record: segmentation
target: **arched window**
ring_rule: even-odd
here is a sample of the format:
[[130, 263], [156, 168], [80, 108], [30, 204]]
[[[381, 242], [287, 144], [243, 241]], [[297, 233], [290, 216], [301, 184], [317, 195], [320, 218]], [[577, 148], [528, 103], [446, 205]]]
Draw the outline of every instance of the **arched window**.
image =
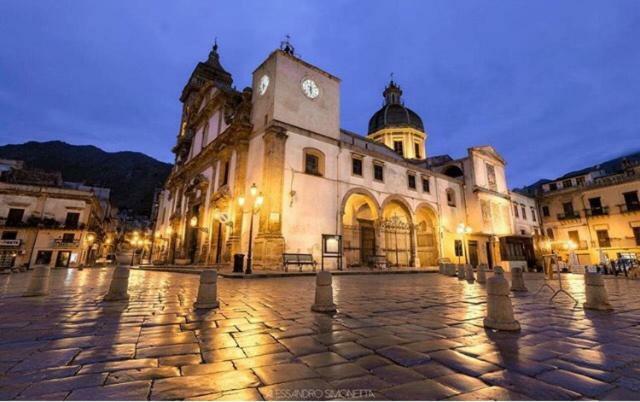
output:
[[450, 188], [449, 187], [446, 191], [447, 203], [450, 206], [455, 207], [456, 205], [456, 194], [454, 189]]
[[320, 176], [324, 175], [325, 162], [325, 158], [323, 153], [319, 150], [314, 148], [305, 148], [303, 151], [303, 163], [304, 173], [312, 175]]

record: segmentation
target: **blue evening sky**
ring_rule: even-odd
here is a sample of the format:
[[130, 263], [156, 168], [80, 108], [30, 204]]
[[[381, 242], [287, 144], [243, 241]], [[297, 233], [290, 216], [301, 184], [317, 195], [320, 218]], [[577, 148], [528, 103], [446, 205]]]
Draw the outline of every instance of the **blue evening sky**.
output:
[[179, 94], [197, 61], [206, 59], [214, 38], [218, 38], [223, 66], [232, 73], [238, 89], [250, 84], [251, 73], [288, 33], [302, 58], [342, 79], [341, 126], [365, 135], [369, 117], [382, 105], [381, 93], [392, 71], [404, 91], [404, 102], [421, 116], [428, 132], [428, 155], [447, 154], [461, 158], [469, 146], [491, 144], [507, 159], [510, 186], [529, 184], [542, 177], [552, 178], [572, 170], [640, 149], [640, 1], [277, 1], [124, 1], [0, 0], [0, 144], [59, 139], [75, 144], [92, 144], [109, 151], [136, 150], [170, 163], [180, 116]]

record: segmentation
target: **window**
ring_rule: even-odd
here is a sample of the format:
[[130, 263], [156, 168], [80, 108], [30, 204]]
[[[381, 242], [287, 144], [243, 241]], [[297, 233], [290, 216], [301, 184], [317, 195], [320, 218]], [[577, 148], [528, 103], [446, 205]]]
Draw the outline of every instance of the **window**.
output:
[[75, 212], [68, 212], [65, 221], [64, 226], [68, 228], [77, 228], [78, 226], [80, 214]]
[[38, 265], [46, 265], [50, 264], [52, 255], [52, 251], [38, 251], [37, 255], [36, 256], [36, 260], [35, 264]]
[[25, 210], [24, 209], [10, 208], [9, 211], [6, 221], [6, 225], [9, 226], [13, 226], [18, 225], [22, 222]]
[[374, 179], [378, 181], [384, 181], [384, 178], [383, 165], [379, 163], [374, 163], [373, 167], [374, 169]]
[[608, 234], [608, 230], [598, 230], [596, 231], [599, 247], [611, 247], [611, 244], [610, 239]]
[[495, 172], [495, 168], [493, 165], [487, 164], [486, 163], [487, 177], [488, 185], [490, 189], [496, 191], [497, 189], [496, 176]]
[[558, 186], [557, 188], [557, 183], [551, 183], [549, 186], [549, 190], [552, 191], [553, 191], [557, 190]]
[[547, 228], [547, 237], [548, 237], [552, 240], [556, 239], [555, 238], [554, 233], [552, 228]]
[[394, 151], [398, 154], [402, 156], [404, 155], [403, 148], [403, 142], [401, 141], [394, 141], [393, 144]]
[[324, 173], [324, 154], [320, 151], [316, 149], [310, 148], [306, 148], [304, 151], [304, 172], [311, 175], [322, 176]]
[[567, 188], [572, 187], [572, 182], [569, 178], [569, 180], [563, 180], [562, 184], [563, 188]]
[[362, 176], [362, 159], [358, 157], [353, 157], [352, 160], [352, 174], [358, 176]]
[[228, 160], [224, 162], [224, 164], [222, 174], [221, 186], [227, 185], [228, 184], [229, 172], [229, 162]]
[[526, 210], [525, 206], [522, 204], [521, 203], [522, 219], [525, 220], [527, 219]]
[[623, 193], [623, 194], [627, 208], [627, 210], [631, 211], [640, 209], [640, 201], [638, 198], [638, 192], [636, 191], [631, 191], [633, 192], [629, 192]]
[[579, 177], [577, 178], [576, 179], [576, 186], [584, 186], [585, 182], [585, 178], [583, 177]]
[[419, 158], [421, 157], [420, 148], [420, 144], [418, 143], [414, 143], [414, 146], [415, 158]]
[[633, 227], [633, 231], [635, 239], [635, 241], [636, 245], [640, 246], [640, 227]]
[[17, 233], [19, 232], [13, 231], [3, 231], [2, 234], [1, 239], [4, 240], [16, 240], [17, 238]]
[[543, 206], [542, 208], [543, 216], [547, 217], [551, 216], [550, 215], [549, 207], [547, 206]]
[[74, 241], [75, 235], [74, 233], [63, 233], [62, 240], [65, 243], [70, 243]]
[[572, 241], [579, 249], [580, 243], [580, 239], [578, 231], [572, 230], [573, 231], [568, 231], [568, 235], [571, 242]]
[[408, 176], [408, 187], [415, 190], [416, 188], [416, 176], [413, 174], [409, 173]]
[[422, 180], [422, 188], [423, 192], [425, 192], [429, 193], [430, 191], [430, 181], [429, 177], [424, 177], [423, 175]]
[[519, 213], [518, 204], [513, 204], [513, 208], [515, 217], [517, 218], [519, 217]]
[[603, 210], [602, 206], [601, 199], [600, 197], [596, 197], [592, 198], [589, 198], [588, 201], [589, 201], [590, 213], [592, 215], [602, 215], [604, 211]]
[[449, 206], [454, 207], [456, 206], [456, 197], [455, 192], [453, 189], [449, 188], [446, 191], [447, 203]]
[[534, 223], [535, 222], [537, 221], [535, 210], [535, 208], [534, 207], [530, 207], [531, 216]]
[[566, 218], [567, 217], [571, 217], [574, 215], [574, 211], [573, 207], [572, 202], [567, 202], [563, 203], [563, 210]]

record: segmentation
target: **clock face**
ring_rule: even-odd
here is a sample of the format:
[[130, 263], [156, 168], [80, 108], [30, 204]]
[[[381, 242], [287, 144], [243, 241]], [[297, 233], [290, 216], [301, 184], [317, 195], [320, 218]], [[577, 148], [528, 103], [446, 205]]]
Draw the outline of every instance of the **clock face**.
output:
[[303, 92], [308, 98], [313, 99], [317, 98], [319, 95], [319, 88], [317, 84], [311, 79], [304, 79], [301, 84], [301, 87]]
[[267, 75], [263, 75], [260, 80], [258, 89], [259, 91], [259, 95], [264, 95], [269, 85], [270, 80], [268, 76]]

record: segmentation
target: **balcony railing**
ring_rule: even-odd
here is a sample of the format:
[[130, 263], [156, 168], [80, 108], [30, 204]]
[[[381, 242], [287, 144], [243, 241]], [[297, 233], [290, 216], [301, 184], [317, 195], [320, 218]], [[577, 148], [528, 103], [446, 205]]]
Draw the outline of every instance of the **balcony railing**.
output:
[[621, 213], [625, 213], [634, 212], [640, 211], [640, 203], [626, 203], [624, 204], [619, 204], [618, 206], [620, 210]]
[[21, 245], [22, 241], [21, 239], [3, 239], [1, 240], [0, 241], [0, 247], [18, 247]]
[[73, 248], [79, 247], [81, 241], [77, 240], [54, 239], [54, 247], [58, 247]]
[[580, 213], [576, 211], [572, 211], [574, 212], [565, 213], [561, 213], [557, 214], [557, 219], [561, 221], [563, 220], [567, 220], [580, 219]]
[[585, 209], [585, 215], [589, 217], [593, 217], [609, 215], [609, 207], [607, 206], [601, 206], [603, 207], [595, 208]]

